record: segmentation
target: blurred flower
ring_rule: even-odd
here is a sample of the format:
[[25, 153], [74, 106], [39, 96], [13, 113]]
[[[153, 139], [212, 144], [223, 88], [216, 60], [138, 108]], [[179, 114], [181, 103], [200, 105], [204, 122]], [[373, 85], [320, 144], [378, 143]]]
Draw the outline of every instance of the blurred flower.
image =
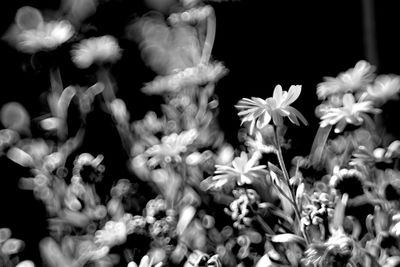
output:
[[261, 155], [257, 152], [253, 153], [252, 157], [249, 160], [247, 153], [242, 152], [240, 156], [235, 158], [232, 162], [232, 166], [218, 165], [214, 166], [216, 167], [215, 176], [211, 179], [215, 181], [213, 187], [219, 188], [230, 180], [234, 180], [239, 185], [247, 184], [251, 184], [253, 179], [258, 177], [264, 174], [266, 165], [262, 165], [256, 166], [256, 165]]
[[24, 244], [25, 243], [21, 240], [13, 238], [9, 238], [11, 239], [7, 239], [2, 245], [1, 248], [1, 252], [6, 255], [14, 254], [20, 251], [22, 248]]
[[343, 97], [343, 107], [331, 107], [327, 106], [322, 109], [321, 112], [322, 113], [320, 125], [323, 128], [329, 125], [333, 125], [337, 124], [335, 130], [336, 134], [342, 132], [347, 124], [360, 125], [363, 123], [366, 117], [366, 113], [379, 113], [380, 110], [373, 107], [372, 101], [364, 101], [362, 98], [356, 103], [353, 94], [345, 94]]
[[74, 28], [67, 20], [44, 22], [40, 11], [31, 7], [22, 7], [17, 12], [15, 20], [19, 30], [16, 34], [17, 48], [24, 52], [30, 53], [34, 53], [40, 50], [49, 50], [53, 49], [69, 40], [74, 35]]
[[374, 73], [375, 68], [365, 61], [359, 61], [356, 66], [343, 73], [339, 74], [337, 78], [327, 77], [325, 78], [325, 82], [320, 83], [317, 88], [317, 94], [319, 99], [325, 99], [329, 96], [336, 94], [351, 92], [362, 89], [369, 83], [373, 80], [374, 76], [373, 71]]
[[207, 19], [207, 18], [213, 11], [211, 7], [206, 5], [207, 6], [203, 6], [192, 8], [181, 13], [174, 13], [170, 15], [168, 19], [171, 24], [186, 23], [193, 23]]
[[171, 160], [180, 161], [181, 159], [180, 154], [186, 152], [188, 146], [192, 144], [196, 139], [198, 134], [194, 128], [190, 130], [184, 131], [179, 134], [175, 133], [167, 136], [163, 136], [160, 144], [155, 145], [146, 150], [145, 154], [150, 157], [151, 165], [155, 165], [161, 162], [170, 162]]
[[121, 124], [127, 123], [129, 120], [129, 113], [126, 106], [125, 102], [121, 99], [117, 98], [118, 99], [114, 99], [109, 105], [111, 113], [116, 121]]
[[25, 260], [21, 262], [20, 262], [15, 266], [17, 267], [33, 267], [35, 266], [33, 262], [29, 260]]
[[95, 237], [95, 241], [97, 244], [109, 246], [110, 247], [124, 243], [126, 241], [127, 231], [126, 225], [122, 222], [120, 222], [108, 221], [105, 225], [103, 229], [101, 230], [96, 231]]
[[337, 189], [341, 194], [347, 193], [350, 198], [353, 198], [360, 195], [364, 194], [363, 187], [363, 182], [365, 179], [364, 175], [356, 169], [348, 169], [344, 168], [340, 169], [339, 166], [335, 166], [333, 170], [333, 174], [330, 180], [329, 185], [333, 188]]
[[113, 63], [118, 60], [121, 56], [121, 50], [115, 38], [109, 35], [105, 35], [107, 36], [89, 38], [82, 41], [77, 45], [75, 47], [71, 52], [72, 56], [72, 60], [78, 67], [83, 69], [89, 67], [95, 63], [99, 63], [109, 62]]
[[398, 95], [400, 88], [400, 78], [399, 76], [389, 75], [381, 75], [376, 78], [376, 79], [373, 85], [370, 85], [367, 87], [368, 97], [374, 101], [380, 102], [380, 104], [382, 104], [391, 99], [397, 100], [399, 96]]
[[303, 115], [296, 109], [290, 106], [299, 96], [301, 92], [301, 86], [299, 85], [289, 87], [289, 91], [282, 91], [282, 86], [278, 85], [274, 88], [273, 96], [264, 100], [257, 97], [252, 97], [252, 99], [245, 98], [239, 101], [235, 107], [241, 111], [237, 114], [242, 118], [242, 124], [245, 122], [251, 122], [250, 127], [250, 134], [252, 134], [255, 126], [259, 129], [261, 129], [270, 123], [272, 118], [274, 124], [279, 126], [283, 124], [282, 117], [288, 117], [292, 123], [299, 125], [298, 118], [306, 125], [308, 124]]
[[0, 244], [1, 244], [7, 240], [11, 237], [11, 230], [8, 228], [0, 228]]
[[304, 260], [305, 266], [316, 266], [320, 267], [325, 266], [346, 266], [352, 255], [354, 245], [352, 239], [347, 236], [341, 230], [334, 232], [330, 238], [324, 243], [319, 244], [315, 243], [311, 244], [309, 248], [305, 252], [305, 256]]
[[5, 128], [8, 128], [15, 131], [20, 132], [26, 132], [28, 129], [30, 125], [30, 117], [27, 111], [20, 103], [16, 102], [10, 102], [3, 105], [0, 111], [0, 116], [1, 122]]
[[227, 70], [221, 63], [217, 62], [217, 63], [204, 64], [200, 64], [194, 67], [189, 67], [182, 70], [179, 70], [175, 73], [165, 76], [159, 76], [155, 78], [152, 82], [146, 84], [146, 86], [142, 89], [144, 93], [151, 94], [162, 94], [166, 92], [177, 92], [183, 88], [202, 85], [208, 83], [214, 83], [224, 75], [226, 74]]

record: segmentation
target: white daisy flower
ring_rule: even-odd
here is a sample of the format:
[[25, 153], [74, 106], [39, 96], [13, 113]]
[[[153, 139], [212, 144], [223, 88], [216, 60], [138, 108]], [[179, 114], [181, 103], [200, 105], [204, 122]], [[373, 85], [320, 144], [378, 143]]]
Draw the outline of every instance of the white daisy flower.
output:
[[240, 156], [235, 158], [232, 162], [232, 166], [218, 165], [214, 166], [216, 167], [215, 175], [212, 179], [214, 182], [213, 187], [219, 188], [230, 181], [228, 180], [235, 180], [238, 185], [251, 184], [253, 179], [265, 173], [265, 165], [256, 165], [261, 156], [261, 154], [257, 152], [253, 153], [253, 154], [249, 160], [247, 153], [242, 152]]
[[283, 91], [281, 86], [277, 85], [274, 90], [273, 96], [266, 99], [265, 100], [257, 97], [247, 98], [241, 99], [235, 107], [241, 111], [237, 114], [241, 117], [242, 123], [246, 122], [250, 122], [250, 134], [252, 134], [255, 126], [259, 129], [262, 129], [272, 121], [276, 125], [283, 125], [283, 117], [288, 117], [292, 123], [299, 125], [299, 119], [303, 124], [308, 125], [307, 121], [301, 113], [290, 105], [298, 98], [301, 92], [301, 85], [292, 85], [289, 89], [289, 91]]
[[366, 113], [378, 113], [380, 110], [373, 107], [372, 102], [361, 99], [356, 103], [353, 94], [345, 94], [343, 97], [343, 107], [332, 107], [326, 106], [322, 109], [320, 111], [322, 115], [321, 118], [320, 127], [324, 128], [329, 125], [336, 125], [335, 132], [338, 133], [342, 132], [347, 124], [357, 125], [361, 125], [364, 121], [366, 117]]
[[90, 67], [93, 63], [116, 62], [121, 56], [121, 50], [116, 39], [112, 36], [106, 35], [107, 36], [89, 38], [82, 41], [72, 50], [72, 61], [80, 68], [86, 68]]

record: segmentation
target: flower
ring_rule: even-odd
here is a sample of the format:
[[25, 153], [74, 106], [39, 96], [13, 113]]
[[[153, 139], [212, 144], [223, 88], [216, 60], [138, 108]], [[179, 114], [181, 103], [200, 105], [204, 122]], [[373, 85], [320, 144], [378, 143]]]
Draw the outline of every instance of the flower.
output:
[[145, 154], [150, 157], [151, 162], [155, 164], [165, 161], [168, 162], [172, 160], [181, 161], [180, 153], [186, 152], [188, 146], [194, 142], [198, 135], [197, 131], [194, 129], [190, 130], [181, 132], [180, 134], [174, 133], [170, 135], [162, 137], [161, 143], [153, 146], [146, 150]]
[[194, 67], [189, 67], [182, 70], [178, 70], [174, 73], [166, 76], [160, 76], [156, 77], [153, 81], [146, 84], [142, 91], [148, 94], [161, 94], [165, 92], [177, 92], [183, 88], [192, 86], [196, 86], [212, 82], [214, 83], [227, 73], [227, 70], [221, 63], [217, 62], [218, 63], [200, 64]]
[[94, 63], [113, 62], [117, 61], [121, 56], [121, 50], [115, 38], [109, 35], [105, 35], [107, 36], [89, 38], [82, 41], [77, 45], [75, 47], [71, 52], [72, 56], [72, 61], [80, 68], [87, 68]]
[[304, 262], [305, 266], [346, 266], [351, 257], [352, 257], [354, 245], [352, 239], [344, 234], [342, 230], [339, 230], [334, 232], [330, 238], [324, 243], [315, 243], [311, 244], [309, 248], [305, 251], [305, 255]]
[[235, 158], [232, 162], [232, 166], [216, 165], [215, 176], [211, 179], [217, 182], [213, 186], [218, 188], [222, 186], [226, 183], [231, 179], [234, 179], [238, 185], [248, 184], [252, 184], [252, 179], [262, 174], [266, 166], [264, 165], [255, 166], [261, 154], [257, 152], [253, 153], [252, 157], [249, 160], [247, 153], [242, 152], [240, 156]]
[[400, 88], [400, 78], [399, 76], [389, 75], [382, 75], [377, 77], [373, 85], [369, 85], [367, 88], [368, 95], [371, 99], [376, 101], [383, 102], [383, 103], [391, 99], [398, 99], [398, 95]]
[[242, 124], [245, 122], [251, 122], [250, 129], [250, 134], [252, 134], [255, 126], [259, 129], [261, 129], [271, 122], [271, 118], [275, 125], [283, 125], [282, 117], [288, 117], [292, 123], [299, 125], [298, 118], [307, 126], [307, 121], [301, 113], [296, 109], [290, 106], [299, 96], [301, 92], [301, 85], [292, 85], [289, 89], [289, 91], [282, 91], [282, 86], [278, 85], [274, 88], [273, 96], [264, 100], [257, 97], [252, 97], [251, 99], [245, 98], [239, 101], [235, 107], [241, 111], [237, 114], [242, 117]]
[[74, 28], [69, 22], [65, 20], [55, 21], [46, 22], [39, 24], [37, 28], [30, 29], [26, 30], [22, 30], [17, 37], [17, 47], [22, 51], [28, 53], [34, 53], [40, 50], [50, 50], [54, 49], [69, 40], [73, 36], [74, 32]]
[[337, 78], [329, 77], [325, 77], [325, 82], [320, 83], [317, 87], [317, 94], [319, 99], [325, 99], [330, 96], [336, 94], [351, 92], [365, 88], [365, 86], [373, 80], [374, 76], [373, 71], [374, 73], [375, 68], [365, 61], [359, 61], [354, 67], [343, 73], [340, 73]]
[[366, 117], [365, 113], [379, 113], [380, 110], [374, 108], [371, 101], [365, 101], [362, 97], [356, 103], [353, 94], [348, 93], [343, 96], [343, 107], [336, 107], [324, 106], [321, 110], [321, 118], [320, 127], [324, 128], [329, 125], [333, 125], [337, 124], [335, 130], [336, 134], [342, 132], [347, 124], [361, 125]]

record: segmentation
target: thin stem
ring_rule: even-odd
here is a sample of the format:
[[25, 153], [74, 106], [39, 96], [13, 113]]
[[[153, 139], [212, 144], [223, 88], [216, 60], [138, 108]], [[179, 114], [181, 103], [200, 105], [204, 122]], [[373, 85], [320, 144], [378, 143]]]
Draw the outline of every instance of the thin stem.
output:
[[[281, 146], [279, 139], [279, 137], [277, 131], [277, 127], [275, 127], [274, 131], [277, 147], [277, 154], [279, 163], [283, 173], [285, 183], [286, 183], [289, 189], [292, 200], [291, 202], [293, 206], [295, 213], [296, 218], [299, 224], [301, 223], [301, 217], [300, 212], [297, 205], [296, 200], [294, 189], [291, 185], [290, 183], [290, 179], [283, 157]], [[308, 236], [307, 236], [305, 232], [301, 231], [305, 239], [307, 244], [309, 244]]]
[[215, 38], [216, 26], [216, 22], [215, 13], [213, 9], [207, 19], [207, 30], [206, 37], [203, 48], [202, 53], [201, 60], [201, 64], [205, 64], [208, 63], [209, 59], [210, 59], [211, 53]]

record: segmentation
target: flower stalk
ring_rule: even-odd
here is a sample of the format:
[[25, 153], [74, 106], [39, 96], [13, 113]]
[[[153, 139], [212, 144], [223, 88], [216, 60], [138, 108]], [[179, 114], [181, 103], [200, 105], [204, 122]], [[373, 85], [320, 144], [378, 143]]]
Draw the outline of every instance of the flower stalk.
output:
[[[274, 126], [274, 130], [275, 138], [277, 149], [276, 153], [278, 158], [279, 164], [282, 170], [284, 181], [288, 187], [290, 192], [291, 201], [290, 202], [293, 206], [296, 218], [299, 224], [301, 223], [301, 214], [296, 202], [296, 198], [294, 190], [290, 183], [290, 178], [284, 161], [281, 146], [279, 139], [278, 132], [278, 128], [276, 128], [280, 126]], [[307, 234], [303, 231], [301, 230], [302, 233], [305, 239], [307, 244], [309, 244], [309, 240]]]

